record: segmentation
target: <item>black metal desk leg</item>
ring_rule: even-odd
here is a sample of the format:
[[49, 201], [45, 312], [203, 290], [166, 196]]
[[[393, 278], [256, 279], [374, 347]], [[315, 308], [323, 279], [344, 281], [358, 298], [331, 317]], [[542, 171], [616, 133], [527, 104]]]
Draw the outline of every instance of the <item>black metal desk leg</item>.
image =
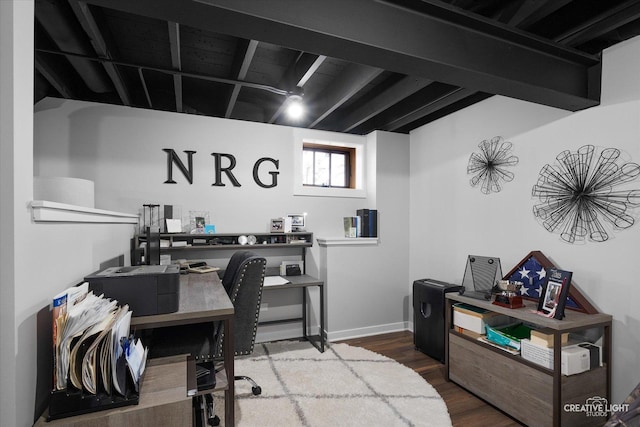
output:
[[233, 334], [234, 322], [233, 316], [224, 321], [224, 330], [223, 345], [224, 363], [228, 378], [228, 387], [225, 393], [225, 425], [230, 426], [235, 426], [235, 384], [234, 380], [235, 372], [234, 362], [235, 354]]
[[307, 327], [307, 298], [306, 287], [302, 287], [302, 319], [303, 337], [308, 340]]
[[324, 286], [318, 286], [320, 295], [320, 329], [319, 334], [320, 338], [321, 352], [324, 352], [325, 348], [325, 337], [324, 333], [325, 329], [325, 310], [324, 303], [325, 305], [324, 294]]

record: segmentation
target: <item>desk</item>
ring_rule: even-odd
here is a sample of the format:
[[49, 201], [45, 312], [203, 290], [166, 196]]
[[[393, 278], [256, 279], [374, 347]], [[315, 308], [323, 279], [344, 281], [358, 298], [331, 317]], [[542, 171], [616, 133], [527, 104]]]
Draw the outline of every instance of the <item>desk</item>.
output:
[[[266, 324], [295, 320], [301, 320], [303, 327], [303, 337], [316, 347], [320, 352], [324, 352], [325, 345], [324, 330], [325, 325], [324, 288], [324, 282], [308, 275], [301, 275], [299, 276], [285, 276], [289, 283], [283, 284], [264, 286], [263, 290], [268, 291], [282, 289], [290, 289], [297, 288], [301, 289], [303, 298], [302, 303], [302, 314], [301, 318], [285, 319], [259, 323]], [[307, 332], [308, 327], [307, 322], [307, 287], [316, 286], [319, 290], [320, 319], [319, 334], [316, 336], [309, 336]]]
[[181, 276], [179, 309], [173, 313], [134, 317], [131, 321], [131, 326], [134, 330], [218, 321], [223, 321], [224, 325], [223, 352], [224, 363], [227, 379], [226, 384], [217, 383], [216, 389], [225, 388], [225, 425], [231, 426], [235, 425], [234, 401], [235, 397], [234, 382], [234, 349], [233, 330], [234, 308], [216, 272], [202, 274], [190, 274]]
[[[90, 413], [46, 422], [44, 416], [39, 419], [35, 425], [51, 427], [56, 426], [93, 427], [97, 425], [176, 425], [176, 416], [180, 414], [185, 417], [191, 413], [191, 400], [187, 392], [195, 387], [188, 384], [188, 368], [184, 355], [172, 358], [150, 359], [141, 384], [140, 404]], [[179, 310], [173, 313], [136, 317], [131, 318], [131, 326], [133, 330], [199, 323], [219, 320], [224, 322], [224, 333], [223, 352], [226, 380], [217, 383], [216, 389], [225, 389], [225, 426], [235, 426], [234, 399], [234, 351], [233, 328], [234, 308], [223, 287], [216, 272], [204, 274], [193, 274], [181, 276]], [[195, 372], [192, 379], [195, 383]]]

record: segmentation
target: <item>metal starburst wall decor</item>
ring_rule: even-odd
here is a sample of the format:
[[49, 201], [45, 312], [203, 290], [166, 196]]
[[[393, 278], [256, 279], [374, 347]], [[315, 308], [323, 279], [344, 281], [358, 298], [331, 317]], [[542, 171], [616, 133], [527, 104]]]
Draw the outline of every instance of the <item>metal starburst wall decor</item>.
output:
[[562, 240], [571, 243], [588, 239], [597, 242], [604, 242], [610, 238], [604, 224], [609, 224], [614, 229], [619, 230], [631, 227], [634, 223], [634, 218], [631, 214], [632, 207], [640, 205], [640, 189], [617, 189], [622, 185], [636, 179], [640, 173], [640, 166], [635, 163], [618, 163], [620, 159], [620, 150], [613, 148], [603, 149], [598, 156], [593, 145], [586, 145], [573, 152], [565, 150], [556, 157], [557, 163], [553, 165], [546, 164], [540, 172], [537, 184], [533, 186], [532, 195], [541, 202], [533, 207], [534, 214], [549, 232], [559, 232]]
[[482, 193], [487, 194], [502, 191], [502, 182], [509, 182], [513, 180], [514, 174], [506, 168], [514, 166], [519, 162], [518, 157], [510, 155], [512, 143], [504, 140], [501, 136], [497, 136], [489, 140], [484, 140], [477, 146], [482, 150], [478, 153], [472, 153], [469, 160], [467, 168], [467, 174], [475, 174], [470, 181], [471, 186], [475, 187], [480, 185]]

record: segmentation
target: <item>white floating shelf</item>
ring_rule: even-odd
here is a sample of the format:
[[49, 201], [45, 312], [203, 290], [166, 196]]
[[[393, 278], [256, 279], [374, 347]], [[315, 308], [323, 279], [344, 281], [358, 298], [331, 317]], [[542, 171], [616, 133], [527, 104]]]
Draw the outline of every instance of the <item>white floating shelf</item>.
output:
[[366, 237], [351, 238], [339, 237], [335, 237], [331, 238], [317, 238], [318, 244], [321, 246], [351, 246], [374, 245], [378, 245], [378, 238], [376, 237], [372, 238]]
[[31, 201], [32, 217], [35, 222], [54, 222], [77, 223], [84, 223], [137, 224], [139, 220], [138, 215], [117, 212], [55, 202], [39, 200]]

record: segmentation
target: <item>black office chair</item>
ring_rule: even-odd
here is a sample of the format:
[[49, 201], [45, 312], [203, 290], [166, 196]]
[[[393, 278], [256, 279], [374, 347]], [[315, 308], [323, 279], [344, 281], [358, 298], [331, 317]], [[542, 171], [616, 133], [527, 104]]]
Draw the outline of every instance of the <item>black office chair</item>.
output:
[[[222, 279], [222, 283], [234, 307], [234, 352], [235, 356], [248, 355], [253, 352], [260, 310], [262, 290], [266, 268], [266, 259], [258, 256], [253, 252], [249, 251], [238, 251], [231, 257]], [[214, 356], [217, 360], [222, 357], [224, 332], [221, 326], [215, 335]], [[252, 390], [255, 395], [260, 394], [261, 389], [251, 378], [244, 376], [236, 376], [235, 380], [248, 380], [252, 385]]]
[[[234, 352], [235, 356], [252, 354], [254, 347], [267, 260], [250, 251], [238, 251], [232, 255], [222, 278], [222, 283], [234, 307]], [[163, 328], [153, 332], [153, 344], [150, 350], [153, 357], [190, 353], [195, 358], [198, 365], [204, 366], [211, 371], [211, 377], [215, 377], [213, 362], [222, 360], [224, 331], [223, 325], [219, 322], [210, 322], [194, 325]], [[214, 413], [212, 394], [205, 394], [203, 403], [200, 395], [194, 399], [194, 408], [206, 411], [209, 425], [218, 425], [219, 419]], [[261, 394], [261, 388], [254, 380], [247, 376], [237, 375], [233, 380], [246, 380], [251, 384], [253, 395]]]
[[[266, 266], [266, 259], [250, 251], [237, 251], [230, 259], [222, 279], [222, 283], [234, 307], [234, 352], [235, 356], [248, 355], [253, 352], [261, 302], [262, 289], [264, 281]], [[213, 358], [217, 360], [222, 359], [224, 332], [222, 325], [218, 324], [214, 333]], [[219, 424], [219, 419], [215, 414], [212, 395], [206, 394], [205, 399], [208, 423], [215, 426]], [[251, 384], [253, 395], [261, 395], [261, 388], [250, 376], [236, 375], [233, 380], [245, 380]]]

